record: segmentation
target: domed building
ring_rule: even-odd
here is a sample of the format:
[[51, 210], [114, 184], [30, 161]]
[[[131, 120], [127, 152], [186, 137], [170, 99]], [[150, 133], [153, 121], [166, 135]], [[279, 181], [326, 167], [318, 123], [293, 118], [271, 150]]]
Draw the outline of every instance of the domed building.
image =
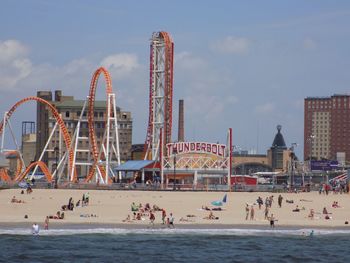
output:
[[276, 134], [273, 142], [272, 145], [268, 151], [268, 155], [269, 163], [270, 164], [273, 171], [277, 171], [286, 172], [288, 169], [288, 165], [289, 163], [291, 150], [287, 148], [284, 138], [281, 132], [282, 126], [278, 124], [277, 129], [277, 134]]

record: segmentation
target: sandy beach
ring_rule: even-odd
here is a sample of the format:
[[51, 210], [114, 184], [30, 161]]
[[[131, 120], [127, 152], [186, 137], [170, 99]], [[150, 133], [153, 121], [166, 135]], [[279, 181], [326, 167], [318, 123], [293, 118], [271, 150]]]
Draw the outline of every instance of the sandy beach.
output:
[[[273, 214], [276, 219], [276, 228], [287, 228], [294, 227], [298, 228], [309, 227], [332, 228], [350, 228], [350, 224], [346, 226], [345, 221], [350, 221], [350, 209], [349, 194], [337, 194], [321, 195], [317, 192], [303, 193], [282, 193], [283, 200], [281, 209], [277, 201], [279, 193], [239, 192], [227, 193], [227, 203], [222, 206], [223, 211], [212, 211], [216, 219], [206, 219], [210, 212], [202, 209], [203, 205], [212, 208], [211, 201], [221, 200], [226, 193], [222, 192], [190, 192], [140, 191], [69, 190], [63, 189], [36, 189], [30, 194], [22, 194], [20, 189], [0, 190], [0, 227], [17, 227], [30, 226], [34, 221], [43, 227], [46, 216], [55, 215], [57, 211], [61, 211], [61, 206], [67, 204], [70, 197], [76, 202], [82, 199], [83, 194], [89, 192], [90, 201], [88, 206], [80, 207], [75, 207], [73, 211], [65, 211], [65, 219], [50, 219], [50, 227], [110, 227], [135, 228], [150, 227], [149, 215], [142, 216], [144, 220], [133, 220], [133, 213], [130, 208], [132, 203], [144, 205], [148, 202], [151, 207], [155, 205], [166, 210], [167, 217], [173, 212], [175, 226], [185, 228], [191, 227], [200, 228], [228, 228], [233, 227], [248, 228], [252, 227], [269, 228], [269, 221], [264, 218], [265, 204], [260, 209], [256, 202], [259, 196], [265, 201], [266, 197], [273, 195], [273, 203], [268, 215]], [[155, 227], [166, 227], [162, 224], [161, 211], [156, 211], [155, 216]], [[246, 204], [249, 204], [249, 210], [253, 206], [255, 212], [253, 220], [246, 219]], [[10, 199], [14, 196], [25, 203], [12, 203]], [[325, 219], [323, 212], [325, 206], [331, 219]], [[310, 209], [314, 209], [314, 219], [309, 218]], [[338, 202], [339, 208], [331, 207], [334, 201]], [[129, 222], [123, 222], [129, 214], [131, 219]], [[293, 212], [297, 205], [300, 210], [299, 212]], [[294, 202], [292, 203], [286, 202], [286, 200]]]

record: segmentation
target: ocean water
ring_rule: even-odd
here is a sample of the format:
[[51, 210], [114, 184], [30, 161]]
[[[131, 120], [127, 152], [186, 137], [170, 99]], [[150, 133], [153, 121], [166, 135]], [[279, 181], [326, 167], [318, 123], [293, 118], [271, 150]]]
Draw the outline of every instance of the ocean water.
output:
[[28, 229], [0, 229], [0, 262], [134, 262], [281, 262], [348, 262], [350, 243], [350, 230], [315, 230], [313, 236], [309, 236], [311, 229], [287, 230], [231, 229], [141, 229], [96, 228], [94, 229], [61, 229], [45, 231], [41, 230], [39, 236], [32, 235]]

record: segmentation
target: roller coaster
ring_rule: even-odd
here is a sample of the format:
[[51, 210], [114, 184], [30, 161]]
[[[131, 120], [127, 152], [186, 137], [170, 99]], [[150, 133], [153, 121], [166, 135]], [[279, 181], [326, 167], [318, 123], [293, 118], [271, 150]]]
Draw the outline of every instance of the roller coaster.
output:
[[[112, 177], [119, 176], [114, 174], [111, 165], [113, 159], [116, 164], [120, 164], [118, 129], [115, 92], [113, 93], [111, 76], [105, 68], [101, 67], [94, 72], [91, 80], [89, 93], [82, 109], [74, 134], [70, 134], [60, 114], [54, 105], [44, 99], [34, 96], [25, 98], [17, 102], [5, 113], [0, 125], [0, 153], [6, 156], [11, 154], [17, 156], [17, 169], [11, 177], [7, 168], [0, 167], [0, 179], [10, 183], [20, 182], [24, 179], [32, 179], [39, 168], [48, 182], [59, 182], [77, 183], [83, 176], [77, 174], [77, 165], [85, 165], [90, 166], [83, 182], [97, 182], [104, 184], [110, 183]], [[159, 160], [162, 146], [171, 141], [173, 84], [173, 66], [174, 44], [169, 34], [162, 31], [152, 34], [150, 53], [150, 86], [149, 109], [149, 117], [145, 148], [145, 159]], [[45, 105], [55, 120], [54, 126], [39, 159], [26, 166], [19, 146], [15, 138], [10, 119], [19, 106], [32, 101]], [[105, 132], [99, 148], [97, 141], [94, 122], [94, 110], [95, 98], [98, 81], [102, 74], [106, 83], [106, 105]], [[64, 148], [59, 150], [64, 152], [52, 173], [47, 164], [42, 160], [45, 152], [55, 151], [49, 148], [50, 141], [57, 128], [62, 135], [64, 143]], [[92, 160], [84, 164], [76, 162], [80, 137], [79, 133], [80, 125], [82, 121], [87, 121], [89, 133], [88, 138]], [[5, 130], [9, 130], [17, 150], [5, 149]], [[87, 120], [83, 120], [86, 115]]]

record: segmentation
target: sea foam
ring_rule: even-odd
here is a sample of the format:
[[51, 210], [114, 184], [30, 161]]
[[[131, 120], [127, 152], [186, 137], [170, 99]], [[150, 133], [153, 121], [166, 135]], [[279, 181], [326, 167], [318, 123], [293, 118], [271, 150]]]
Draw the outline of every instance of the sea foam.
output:
[[[183, 229], [179, 228], [171, 229], [166, 228], [162, 229], [156, 228], [133, 229], [115, 228], [94, 228], [88, 229], [67, 228], [63, 229], [41, 230], [39, 234], [41, 236], [86, 235], [93, 234], [129, 235], [133, 234], [156, 235], [212, 235], [216, 236], [220, 235], [225, 236], [304, 236], [308, 236], [313, 230], [313, 235], [321, 236], [328, 235], [350, 235], [350, 230], [318, 229], [307, 228], [303, 229], [241, 229], [237, 228], [223, 229]], [[32, 235], [31, 229], [25, 228], [16, 228], [12, 229], [0, 229], [0, 235]]]

